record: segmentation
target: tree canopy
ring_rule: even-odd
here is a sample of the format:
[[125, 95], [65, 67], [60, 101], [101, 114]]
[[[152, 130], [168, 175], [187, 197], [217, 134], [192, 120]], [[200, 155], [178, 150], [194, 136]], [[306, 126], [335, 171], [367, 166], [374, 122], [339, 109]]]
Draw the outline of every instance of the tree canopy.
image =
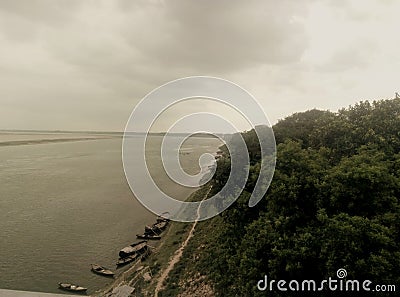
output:
[[[266, 274], [273, 279], [313, 279], [317, 280], [335, 276], [338, 268], [345, 268], [351, 279], [369, 279], [375, 284], [400, 284], [400, 205], [399, 201], [400, 169], [400, 99], [369, 102], [364, 101], [336, 112], [313, 110], [294, 114], [280, 121], [273, 127], [277, 145], [277, 162], [274, 178], [264, 199], [256, 207], [248, 208], [247, 203], [258, 174], [261, 158], [257, 137], [254, 130], [242, 134], [248, 146], [251, 162], [249, 182], [238, 200], [219, 217], [199, 225], [208, 231], [207, 224], [213, 224], [213, 233], [206, 236], [207, 251], [201, 254], [196, 268], [209, 278], [218, 296], [264, 296], [266, 292], [259, 292], [255, 284]], [[215, 193], [221, 188], [229, 173], [229, 159], [226, 155], [218, 161], [218, 169], [213, 181]], [[279, 292], [270, 292], [269, 296], [281, 296]]]

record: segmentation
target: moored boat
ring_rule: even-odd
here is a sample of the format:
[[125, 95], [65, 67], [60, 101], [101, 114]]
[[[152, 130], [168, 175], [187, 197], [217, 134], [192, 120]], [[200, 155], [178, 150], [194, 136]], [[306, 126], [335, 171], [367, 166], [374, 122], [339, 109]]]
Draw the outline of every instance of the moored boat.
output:
[[163, 213], [157, 217], [157, 222], [168, 221], [166, 222], [170, 221], [169, 216], [170, 216], [169, 212], [165, 212]]
[[171, 221], [167, 218], [163, 217], [159, 216], [160, 217], [157, 217], [156, 221], [158, 222], [167, 221]]
[[138, 234], [135, 236], [139, 239], [152, 240], [160, 240], [161, 238], [162, 237], [154, 234], [150, 234], [144, 233], [146, 234]]
[[108, 269], [97, 264], [92, 264], [91, 266], [91, 270], [95, 273], [100, 275], [109, 277], [113, 277], [115, 273], [112, 271]]
[[131, 255], [135, 254], [139, 254], [143, 253], [147, 250], [148, 246], [147, 245], [147, 241], [144, 240], [137, 243], [135, 243], [131, 245], [120, 250], [119, 254], [120, 258], [125, 258]]
[[145, 226], [145, 233], [148, 234], [155, 234], [157, 235], [163, 232], [166, 228], [168, 224], [168, 221], [166, 220], [161, 220], [151, 226]]
[[60, 289], [72, 292], [86, 292], [88, 288], [82, 287], [78, 285], [67, 283], [59, 283], [59, 287]]
[[140, 255], [138, 254], [133, 254], [135, 255], [131, 255], [127, 257], [121, 258], [119, 258], [116, 264], [118, 266], [123, 266], [132, 262], [137, 259]]

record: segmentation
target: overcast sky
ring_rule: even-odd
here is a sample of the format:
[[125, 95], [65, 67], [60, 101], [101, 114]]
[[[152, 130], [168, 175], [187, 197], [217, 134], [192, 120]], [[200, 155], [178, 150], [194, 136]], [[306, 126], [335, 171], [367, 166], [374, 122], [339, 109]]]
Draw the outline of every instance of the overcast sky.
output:
[[[400, 27], [399, 22], [400, 2], [393, 0], [368, 0], [356, 1], [332, 0], [298, 1], [294, 0], [258, 1], [122, 0], [117, 1], [85, 0], [1, 0], [0, 5], [0, 129], [97, 130], [122, 131], [135, 104], [151, 90], [171, 80], [191, 75], [208, 75], [228, 79], [244, 87], [259, 100], [272, 123], [292, 113], [313, 108], [336, 110], [364, 99], [393, 98], [395, 91], [400, 91]], [[175, 110], [179, 116], [201, 109], [214, 109], [211, 105], [197, 103], [184, 105]], [[173, 117], [171, 110], [164, 118]], [[164, 128], [161, 120], [158, 130]]]

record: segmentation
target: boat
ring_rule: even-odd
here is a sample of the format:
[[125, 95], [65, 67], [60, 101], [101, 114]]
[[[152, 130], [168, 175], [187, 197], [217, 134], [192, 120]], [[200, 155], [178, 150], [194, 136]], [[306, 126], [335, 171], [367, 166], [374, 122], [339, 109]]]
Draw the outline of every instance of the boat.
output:
[[116, 264], [118, 266], [123, 266], [132, 262], [136, 260], [140, 255], [139, 254], [135, 254], [127, 257], [121, 258], [119, 258]]
[[158, 234], [157, 230], [154, 229], [153, 226], [150, 226], [146, 225], [145, 228], [145, 234]]
[[104, 276], [113, 277], [115, 273], [112, 271], [108, 269], [97, 264], [92, 264], [91, 266], [91, 270], [95, 273]]
[[135, 243], [131, 245], [120, 250], [119, 254], [120, 258], [125, 258], [131, 255], [136, 254], [140, 254], [144, 253], [147, 249], [147, 242], [148, 241], [144, 240], [137, 243]]
[[145, 233], [148, 234], [157, 234], [157, 235], [163, 232], [166, 228], [168, 224], [168, 222], [167, 220], [163, 220], [156, 223], [151, 226], [145, 226]]
[[168, 222], [170, 221], [169, 216], [170, 216], [169, 212], [165, 212], [163, 213], [157, 217], [157, 222], [161, 222], [164, 221]]
[[59, 283], [59, 288], [63, 290], [74, 292], [86, 292], [88, 288], [82, 287], [78, 285], [67, 283]]
[[152, 240], [160, 240], [161, 238], [162, 237], [154, 234], [150, 234], [144, 233], [146, 234], [138, 234], [135, 236], [139, 239]]

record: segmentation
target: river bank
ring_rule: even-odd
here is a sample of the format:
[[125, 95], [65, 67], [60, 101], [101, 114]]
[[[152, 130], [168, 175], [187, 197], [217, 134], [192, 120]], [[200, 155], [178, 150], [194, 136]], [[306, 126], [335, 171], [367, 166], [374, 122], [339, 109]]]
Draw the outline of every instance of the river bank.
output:
[[[120, 290], [127, 292], [128, 287], [134, 288], [136, 296], [165, 296], [162, 294], [165, 287], [165, 282], [169, 277], [173, 276], [175, 266], [185, 265], [180, 261], [184, 250], [190, 240], [193, 236], [197, 222], [189, 223], [171, 222], [167, 229], [162, 236], [163, 238], [153, 250], [151, 255], [144, 261], [138, 261], [133, 264], [125, 271], [117, 276], [113, 283], [102, 289], [90, 295], [96, 297], [112, 296], [115, 297], [129, 296], [129, 294], [117, 292]], [[211, 189], [211, 185], [205, 185], [190, 195], [187, 201], [197, 201], [206, 199]]]

